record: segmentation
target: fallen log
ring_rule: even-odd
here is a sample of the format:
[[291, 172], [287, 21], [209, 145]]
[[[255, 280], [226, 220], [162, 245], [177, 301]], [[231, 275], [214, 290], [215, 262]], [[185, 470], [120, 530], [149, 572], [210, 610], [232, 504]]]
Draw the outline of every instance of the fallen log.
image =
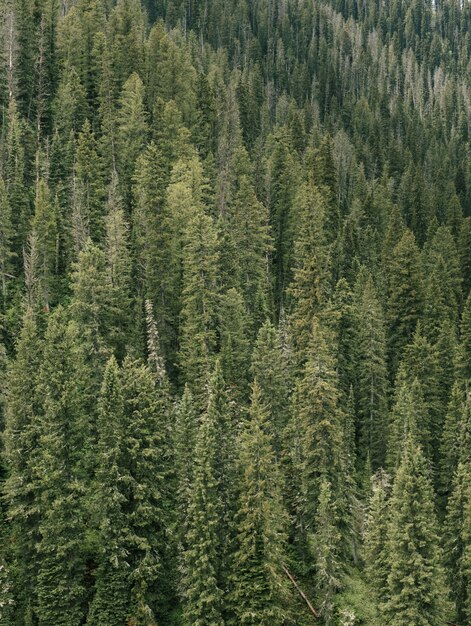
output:
[[306, 595], [300, 587], [288, 569], [284, 564], [283, 569], [286, 574], [295, 587], [299, 594], [303, 599], [316, 620], [319, 619], [320, 616], [318, 612], [314, 607]]

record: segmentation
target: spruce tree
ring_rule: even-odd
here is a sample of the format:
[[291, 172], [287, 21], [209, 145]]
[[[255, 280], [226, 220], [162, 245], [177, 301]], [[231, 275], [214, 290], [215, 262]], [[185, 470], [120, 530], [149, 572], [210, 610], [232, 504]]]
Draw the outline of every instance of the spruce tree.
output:
[[91, 372], [86, 362], [86, 357], [79, 340], [79, 329], [74, 323], [70, 323], [64, 310], [59, 307], [50, 318], [46, 332], [43, 357], [39, 373], [38, 396], [41, 401], [41, 415], [37, 467], [40, 483], [40, 494], [37, 502], [42, 513], [39, 527], [41, 538], [38, 544], [39, 568], [37, 581], [38, 611], [39, 622], [46, 625], [78, 626], [83, 623], [88, 590], [85, 585], [85, 554], [83, 549], [86, 523], [84, 495], [86, 485], [84, 481], [89, 460], [89, 447], [93, 409], [91, 390]]
[[414, 236], [410, 231], [405, 231], [404, 235], [392, 252], [389, 265], [388, 298], [386, 307], [388, 324], [388, 350], [389, 360], [393, 373], [396, 372], [405, 346], [411, 341], [414, 331], [422, 313], [423, 301], [423, 282], [420, 265], [419, 252]]
[[86, 120], [78, 136], [75, 155], [73, 189], [75, 200], [80, 206], [81, 215], [85, 225], [86, 234], [96, 242], [101, 242], [105, 232], [105, 200], [106, 196], [105, 179], [103, 168], [103, 161], [99, 153], [97, 141], [89, 120]]
[[322, 484], [328, 483], [334, 512], [334, 525], [341, 534], [341, 550], [345, 552], [350, 533], [351, 477], [347, 475], [345, 460], [345, 439], [343, 429], [344, 419], [339, 400], [339, 394], [329, 331], [320, 325], [316, 318], [312, 325], [312, 334], [303, 371], [296, 388], [292, 428], [296, 433], [290, 442], [292, 448], [291, 453], [295, 455], [294, 470], [298, 464], [301, 482], [298, 498], [300, 540], [317, 531], [315, 522]]
[[3, 300], [5, 300], [7, 293], [7, 285], [11, 279], [13, 270], [12, 261], [14, 254], [12, 247], [13, 232], [11, 208], [4, 180], [0, 179], [0, 276]]
[[97, 428], [98, 432], [96, 482], [92, 503], [97, 512], [97, 528], [99, 540], [98, 566], [96, 573], [96, 590], [88, 613], [87, 626], [117, 626], [126, 622], [131, 613], [130, 600], [130, 566], [127, 553], [125, 507], [126, 498], [121, 485], [129, 478], [123, 471], [122, 465], [124, 430], [124, 405], [119, 368], [113, 356], [107, 363], [100, 392], [97, 419]]
[[192, 489], [193, 480], [195, 448], [199, 422], [196, 408], [190, 388], [186, 385], [182, 396], [176, 408], [175, 425], [173, 436], [173, 441], [175, 461], [175, 470], [177, 485], [177, 530], [180, 558], [185, 548], [186, 537], [188, 530], [188, 512]]
[[220, 302], [220, 319], [219, 323], [220, 341], [220, 351], [219, 356], [224, 377], [233, 398], [242, 401], [248, 397], [248, 376], [250, 348], [249, 333], [249, 319], [245, 303], [242, 296], [236, 289], [232, 288], [222, 295]]
[[372, 491], [368, 505], [365, 523], [364, 552], [365, 572], [369, 583], [374, 593], [377, 607], [386, 600], [388, 592], [388, 583], [389, 567], [387, 550], [388, 536], [388, 528], [390, 512], [389, 495], [390, 488], [389, 477], [383, 470], [379, 470], [373, 477]]
[[268, 411], [267, 427], [269, 428], [274, 449], [278, 458], [286, 450], [284, 438], [284, 432], [289, 420], [290, 410], [289, 394], [292, 388], [292, 374], [289, 361], [283, 349], [281, 333], [267, 320], [259, 330], [252, 354], [251, 370], [253, 378], [257, 380], [260, 388], [260, 393], [263, 405], [267, 407]]
[[37, 241], [37, 255], [39, 287], [41, 302], [45, 309], [48, 310], [53, 293], [53, 279], [57, 270], [58, 256], [58, 225], [57, 204], [52, 200], [48, 186], [44, 180], [39, 180], [36, 189], [35, 214], [33, 220], [32, 225]]
[[387, 418], [388, 402], [387, 395], [388, 387], [386, 357], [386, 343], [384, 319], [371, 276], [363, 289], [355, 308], [355, 336], [356, 388], [356, 399], [358, 416], [359, 436], [359, 448], [362, 452], [363, 459], [368, 453], [374, 470], [383, 465], [385, 456], [385, 441], [387, 430]]
[[334, 623], [335, 615], [334, 597], [341, 587], [341, 575], [342, 571], [341, 558], [341, 538], [337, 523], [336, 508], [329, 482], [323, 478], [320, 486], [318, 506], [316, 516], [316, 533], [311, 536], [311, 549], [315, 558], [316, 580], [316, 585], [320, 606], [320, 611], [324, 623], [328, 626]]
[[36, 320], [32, 310], [27, 309], [24, 316], [22, 328], [17, 342], [15, 359], [10, 362], [7, 375], [7, 383], [4, 440], [4, 456], [9, 472], [3, 488], [6, 505], [6, 511], [9, 518], [10, 551], [13, 562], [9, 574], [13, 586], [14, 610], [14, 624], [28, 623], [36, 612], [37, 594], [38, 557], [36, 547], [40, 537], [40, 517], [39, 497], [41, 490], [41, 478], [37, 466], [37, 460], [40, 452], [39, 448], [41, 409], [37, 391], [38, 383], [38, 373], [41, 361], [42, 347], [37, 328]]
[[107, 344], [112, 347], [119, 359], [123, 357], [126, 344], [130, 340], [131, 311], [132, 307], [131, 292], [131, 278], [132, 262], [129, 247], [128, 225], [126, 222], [121, 197], [119, 193], [116, 173], [114, 172], [109, 190], [108, 203], [108, 213], [106, 217], [106, 236], [105, 241], [106, 269], [108, 286], [106, 320], [106, 326]]
[[471, 508], [470, 506], [471, 496], [469, 485], [471, 476], [469, 458], [459, 463], [453, 478], [452, 491], [448, 500], [444, 534], [444, 550], [446, 570], [452, 599], [455, 606], [457, 619], [463, 623], [467, 622], [471, 615], [470, 597], [471, 583], [470, 557], [469, 552]]
[[387, 457], [387, 465], [392, 470], [397, 469], [403, 454], [403, 448], [408, 437], [412, 435], [421, 447], [429, 461], [432, 461], [430, 413], [424, 398], [423, 389], [420, 382], [416, 377], [411, 383], [406, 377], [403, 369], [398, 372], [394, 396], [394, 403], [391, 410], [389, 423]]
[[124, 84], [120, 100], [120, 108], [117, 133], [117, 165], [125, 206], [129, 207], [131, 200], [131, 183], [135, 168], [136, 161], [143, 150], [147, 139], [148, 128], [146, 112], [144, 108], [144, 93], [145, 89], [142, 81], [138, 74], [133, 73]]
[[198, 402], [204, 388], [204, 384], [209, 374], [216, 349], [217, 336], [216, 331], [219, 304], [218, 271], [218, 250], [217, 237], [212, 218], [204, 213], [202, 207], [197, 207], [195, 213], [190, 219], [185, 235], [185, 243], [183, 251], [183, 280], [179, 362], [183, 380], [189, 383]]
[[465, 381], [471, 381], [471, 292], [465, 302], [461, 321], [460, 346], [462, 356], [461, 369], [461, 375]]
[[453, 387], [450, 401], [448, 407], [441, 438], [439, 475], [440, 494], [446, 498], [450, 495], [454, 476], [457, 469], [462, 453], [461, 448], [463, 437], [467, 432], [468, 426], [466, 423], [470, 404], [465, 402], [465, 394], [460, 383], [456, 382]]
[[401, 460], [393, 486], [390, 505], [390, 517], [386, 550], [389, 570], [388, 581], [388, 596], [381, 606], [384, 619], [392, 625], [416, 624], [426, 626], [437, 626], [446, 620], [447, 608], [446, 588], [436, 519], [434, 509], [434, 497], [428, 464], [413, 436], [409, 435], [406, 441]]
[[286, 535], [284, 528], [286, 521], [281, 502], [280, 477], [274, 455], [268, 425], [268, 411], [263, 402], [260, 388], [256, 380], [253, 385], [248, 422], [240, 436], [238, 460], [239, 472], [239, 496], [236, 529], [235, 553], [231, 560], [232, 572], [230, 579], [230, 600], [235, 615], [227, 623], [254, 625], [280, 625], [286, 622], [286, 579], [283, 569], [286, 556]]
[[319, 190], [305, 183], [300, 189], [295, 199], [296, 214], [299, 222], [298, 235], [294, 244], [294, 258], [293, 281], [290, 288], [290, 292], [294, 300], [294, 309], [292, 317], [293, 332], [296, 352], [301, 363], [304, 358], [308, 343], [314, 318], [319, 312], [321, 307], [325, 302], [328, 291], [328, 267], [329, 259], [323, 231], [325, 216], [325, 202]]
[[186, 538], [186, 547], [183, 557], [183, 615], [185, 624], [199, 626], [222, 626], [224, 622], [222, 616], [222, 593], [218, 580], [220, 558], [219, 547], [220, 519], [219, 515], [221, 508], [219, 497], [219, 477], [216, 469], [218, 450], [218, 434], [219, 428], [217, 411], [209, 410], [203, 414], [198, 431], [195, 449], [195, 466], [188, 510], [188, 530]]

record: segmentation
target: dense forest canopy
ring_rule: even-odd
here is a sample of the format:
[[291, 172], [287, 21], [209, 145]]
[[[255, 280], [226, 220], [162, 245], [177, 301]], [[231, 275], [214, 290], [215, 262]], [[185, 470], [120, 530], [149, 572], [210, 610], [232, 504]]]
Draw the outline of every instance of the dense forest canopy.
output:
[[0, 626], [355, 626], [434, 626], [471, 624], [471, 88], [471, 2], [463, 0], [0, 0], [0, 421], [2, 433], [0, 472]]

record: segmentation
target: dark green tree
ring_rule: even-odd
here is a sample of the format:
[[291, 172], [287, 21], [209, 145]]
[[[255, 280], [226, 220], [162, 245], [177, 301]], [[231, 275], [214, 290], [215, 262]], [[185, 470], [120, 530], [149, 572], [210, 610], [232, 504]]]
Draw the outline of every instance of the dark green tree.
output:
[[286, 521], [281, 502], [280, 477], [274, 455], [268, 424], [268, 409], [263, 403], [261, 389], [256, 380], [253, 385], [248, 422], [240, 436], [238, 460], [239, 472], [239, 498], [236, 519], [236, 531], [235, 552], [232, 558], [232, 574], [230, 578], [230, 601], [234, 609], [234, 617], [227, 622], [236, 624], [259, 625], [284, 624], [286, 619], [287, 580], [283, 569], [286, 557]]
[[434, 497], [428, 464], [413, 436], [409, 435], [406, 440], [400, 465], [393, 486], [390, 504], [390, 521], [388, 527], [388, 537], [386, 549], [389, 569], [387, 599], [381, 604], [383, 616], [390, 624], [400, 626], [411, 623], [426, 626], [437, 626], [447, 619], [447, 593], [433, 501]]

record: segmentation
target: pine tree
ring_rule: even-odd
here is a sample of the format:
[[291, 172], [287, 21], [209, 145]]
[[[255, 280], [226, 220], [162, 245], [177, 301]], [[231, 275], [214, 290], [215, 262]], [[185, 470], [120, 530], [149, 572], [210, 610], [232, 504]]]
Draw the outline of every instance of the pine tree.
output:
[[186, 537], [188, 530], [188, 512], [191, 499], [194, 469], [194, 460], [196, 440], [199, 422], [196, 408], [190, 388], [186, 385], [181, 399], [178, 403], [176, 410], [174, 436], [175, 471], [177, 482], [177, 529], [180, 557], [185, 548]]
[[52, 201], [49, 189], [45, 181], [40, 180], [37, 185], [36, 192], [35, 213], [32, 225], [37, 239], [38, 271], [40, 294], [42, 303], [46, 310], [49, 308], [53, 289], [53, 277], [57, 270], [58, 248], [58, 228], [57, 205]]
[[294, 460], [295, 470], [298, 464], [301, 478], [301, 491], [298, 496], [299, 520], [301, 539], [304, 533], [316, 532], [315, 519], [320, 496], [321, 484], [328, 483], [335, 515], [335, 526], [341, 533], [343, 544], [341, 550], [346, 550], [350, 529], [350, 508], [352, 492], [348, 493], [351, 478], [346, 475], [345, 458], [345, 440], [343, 430], [343, 417], [339, 399], [337, 379], [328, 330], [320, 326], [315, 318], [312, 327], [312, 334], [302, 375], [296, 387], [292, 429], [298, 434], [291, 443], [293, 455], [299, 446], [299, 460]]
[[461, 323], [460, 344], [462, 356], [461, 373], [464, 380], [467, 381], [471, 380], [471, 292], [466, 301], [462, 315]]
[[447, 613], [446, 589], [433, 502], [434, 497], [428, 464], [420, 449], [414, 441], [413, 437], [409, 435], [402, 453], [402, 459], [395, 479], [390, 502], [390, 521], [388, 526], [387, 557], [390, 572], [388, 578], [388, 597], [382, 605], [383, 618], [393, 625], [415, 624], [426, 626], [437, 626], [445, 621]]
[[286, 547], [286, 535], [283, 527], [286, 522], [281, 503], [280, 492], [280, 478], [273, 451], [268, 426], [268, 411], [263, 402], [260, 388], [255, 380], [252, 390], [249, 420], [240, 437], [238, 461], [240, 479], [238, 512], [236, 516], [236, 549], [232, 561], [232, 567], [230, 600], [234, 608], [234, 619], [228, 623], [255, 625], [271, 625], [284, 624], [286, 617], [286, 579], [283, 571]]
[[76, 202], [80, 203], [80, 209], [87, 233], [95, 242], [101, 242], [105, 232], [105, 217], [104, 213], [106, 193], [105, 186], [105, 177], [103, 169], [103, 161], [99, 154], [97, 141], [92, 129], [90, 122], [86, 119], [77, 139], [74, 167], [74, 193], [76, 197]]
[[218, 579], [220, 556], [219, 552], [220, 506], [218, 492], [220, 487], [216, 468], [218, 449], [218, 415], [216, 411], [209, 410], [202, 415], [196, 442], [194, 474], [188, 510], [188, 530], [186, 538], [186, 549], [183, 555], [183, 615], [185, 624], [199, 626], [222, 626], [224, 622], [222, 616], [222, 593]]
[[219, 356], [224, 377], [233, 398], [242, 401], [248, 396], [248, 375], [250, 352], [249, 331], [249, 318], [243, 298], [237, 290], [233, 288], [222, 295], [220, 303], [220, 319], [219, 323], [220, 343], [220, 351]]
[[12, 278], [12, 260], [14, 256], [12, 245], [13, 234], [11, 209], [7, 192], [4, 181], [2, 178], [0, 181], [0, 277], [2, 288], [2, 294], [4, 301], [7, 294], [7, 286], [8, 280]]
[[314, 317], [319, 314], [320, 308], [325, 302], [328, 291], [328, 266], [329, 260], [323, 232], [323, 226], [325, 218], [325, 203], [321, 193], [315, 188], [306, 184], [300, 188], [295, 200], [296, 214], [299, 221], [298, 236], [295, 241], [294, 248], [295, 257], [293, 275], [293, 281], [290, 288], [290, 292], [295, 302], [292, 322], [295, 341], [295, 348], [301, 363], [308, 344]]
[[132, 303], [131, 296], [131, 275], [132, 263], [129, 246], [128, 226], [126, 222], [121, 197], [118, 190], [118, 180], [115, 172], [109, 189], [108, 204], [108, 214], [106, 218], [106, 238], [105, 243], [106, 269], [109, 287], [106, 327], [107, 341], [109, 346], [113, 348], [118, 358], [122, 358], [127, 341], [129, 341]]
[[341, 586], [341, 574], [342, 570], [341, 559], [341, 537], [338, 527], [336, 506], [329, 482], [323, 478], [320, 486], [318, 506], [316, 516], [316, 533], [311, 536], [311, 549], [314, 555], [316, 572], [316, 584], [322, 618], [326, 626], [334, 624], [334, 601], [335, 595]]
[[363, 459], [368, 453], [374, 470], [383, 465], [385, 456], [385, 440], [387, 429], [387, 416], [388, 404], [387, 395], [388, 387], [386, 357], [386, 343], [384, 319], [371, 276], [363, 289], [355, 308], [355, 343], [356, 351], [355, 355], [357, 384], [356, 395], [359, 429], [359, 448], [362, 452]]
[[179, 362], [184, 381], [188, 382], [198, 403], [211, 367], [216, 348], [216, 331], [219, 300], [217, 279], [218, 275], [218, 242], [212, 219], [203, 212], [202, 208], [196, 207], [196, 211], [190, 219], [185, 235], [185, 243], [183, 251], [183, 275], [181, 337], [180, 343]]
[[148, 130], [146, 112], [144, 108], [144, 95], [145, 89], [142, 81], [138, 74], [133, 73], [124, 84], [120, 101], [120, 108], [118, 120], [117, 139], [117, 165], [125, 206], [129, 207], [131, 200], [131, 183], [135, 168], [136, 161], [143, 150], [146, 142]]
[[37, 586], [39, 622], [46, 625], [70, 626], [83, 624], [87, 593], [85, 582], [85, 555], [83, 550], [85, 531], [84, 480], [89, 458], [88, 449], [93, 410], [91, 391], [91, 372], [86, 363], [85, 354], [79, 342], [79, 328], [73, 323], [69, 323], [65, 311], [59, 307], [49, 319], [39, 377], [38, 395], [41, 400], [41, 428], [39, 438], [37, 469], [40, 481], [40, 495], [38, 502], [42, 514], [39, 527], [41, 538], [38, 546], [39, 564]]
[[388, 529], [390, 513], [389, 496], [389, 476], [380, 469], [373, 478], [372, 493], [370, 499], [365, 524], [364, 551], [365, 572], [369, 583], [374, 593], [377, 606], [387, 598], [389, 567], [387, 551], [388, 537]]
[[279, 458], [285, 447], [284, 432], [288, 423], [290, 412], [289, 396], [293, 382], [289, 362], [284, 353], [280, 333], [268, 320], [259, 330], [252, 355], [251, 371], [253, 378], [257, 380], [260, 388], [260, 394], [263, 405], [267, 407], [268, 411], [267, 425], [277, 457]]
[[411, 340], [417, 323], [422, 313], [423, 293], [423, 282], [421, 273], [418, 248], [413, 235], [410, 231], [406, 231], [392, 253], [389, 266], [389, 279], [387, 308], [388, 324], [389, 360], [394, 374], [397, 370], [404, 348]]
[[14, 624], [26, 624], [35, 611], [37, 603], [37, 591], [38, 557], [36, 553], [36, 547], [40, 537], [39, 530], [40, 516], [39, 497], [41, 485], [37, 464], [39, 448], [41, 409], [37, 392], [38, 377], [42, 348], [33, 311], [27, 309], [24, 316], [23, 323], [16, 347], [16, 358], [10, 362], [7, 377], [7, 387], [4, 441], [4, 456], [9, 472], [3, 488], [9, 520], [11, 557], [13, 561], [10, 573], [15, 603], [14, 610]]
[[392, 470], [397, 469], [403, 454], [404, 445], [408, 437], [412, 434], [426, 455], [427, 460], [431, 461], [431, 434], [430, 413], [424, 398], [423, 389], [420, 381], [416, 378], [411, 381], [406, 377], [404, 370], [400, 370], [397, 377], [394, 398], [394, 403], [391, 410], [389, 425], [387, 456], [387, 465]]
[[117, 626], [126, 622], [131, 612], [130, 590], [131, 580], [126, 541], [126, 527], [125, 506], [126, 498], [122, 485], [128, 478], [122, 467], [124, 448], [124, 402], [121, 387], [121, 377], [116, 361], [113, 356], [107, 363], [100, 393], [97, 418], [97, 429], [98, 433], [96, 483], [93, 506], [97, 509], [97, 521], [99, 541], [99, 559], [96, 574], [96, 589], [87, 618], [87, 626]]

